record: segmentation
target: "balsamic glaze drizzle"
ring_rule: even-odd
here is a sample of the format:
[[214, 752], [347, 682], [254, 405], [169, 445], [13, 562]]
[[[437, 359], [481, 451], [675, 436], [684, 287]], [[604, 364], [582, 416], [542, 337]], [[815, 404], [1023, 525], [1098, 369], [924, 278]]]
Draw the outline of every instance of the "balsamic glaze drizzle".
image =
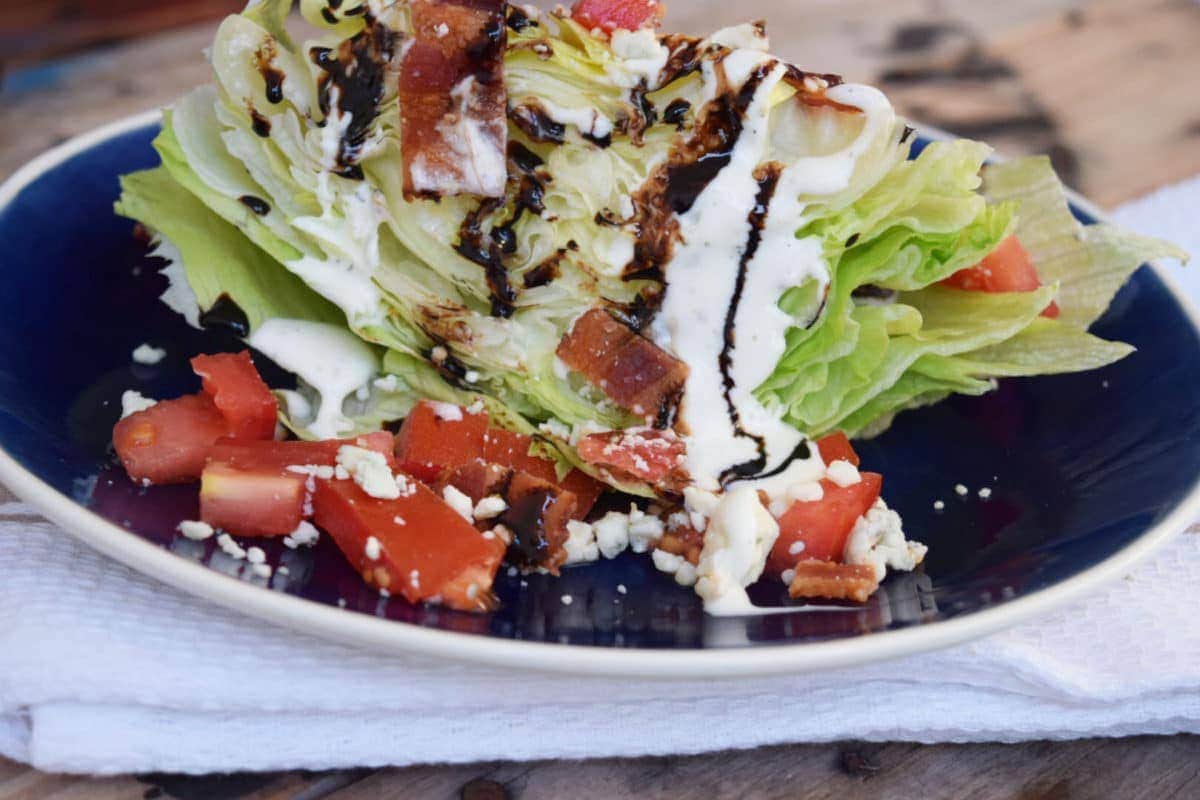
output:
[[759, 187], [754, 206], [748, 218], [749, 232], [739, 263], [734, 292], [727, 310], [724, 325], [724, 344], [718, 360], [723, 383], [723, 392], [729, 418], [738, 437], [753, 439], [759, 455], [753, 460], [729, 467], [721, 475], [722, 485], [731, 480], [758, 475], [766, 466], [766, 442], [763, 436], [748, 432], [742, 426], [738, 410], [732, 399], [732, 393], [735, 386], [732, 374], [732, 355], [735, 345], [735, 323], [745, 285], [749, 265], [756, 255], [772, 198], [778, 183], [780, 172], [778, 165], [772, 164], [758, 181]]
[[270, 205], [264, 200], [252, 195], [244, 195], [239, 198], [239, 202], [248, 207], [254, 213], [259, 216], [266, 216], [270, 211]]
[[202, 312], [198, 318], [202, 328], [224, 328], [243, 338], [249, 335], [250, 327], [247, 315], [228, 294], [221, 294], [210, 308]]

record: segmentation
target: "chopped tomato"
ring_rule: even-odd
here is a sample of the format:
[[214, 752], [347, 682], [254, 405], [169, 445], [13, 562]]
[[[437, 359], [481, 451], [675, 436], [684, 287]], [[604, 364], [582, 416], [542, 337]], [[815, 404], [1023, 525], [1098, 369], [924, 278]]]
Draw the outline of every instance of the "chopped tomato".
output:
[[392, 435], [386, 432], [376, 432], [352, 439], [312, 442], [290, 441], [220, 441], [213, 446], [202, 475], [200, 498], [201, 519], [213, 526], [244, 536], [282, 536], [293, 532], [305, 517], [311, 515], [309, 488], [313, 479], [302, 469], [306, 467], [331, 467], [335, 464], [338, 450], [342, 445], [354, 445], [382, 453], [392, 462]]
[[[1028, 292], [1040, 288], [1042, 284], [1032, 257], [1015, 236], [1009, 236], [976, 266], [961, 270], [942, 281], [943, 285], [970, 291], [999, 292]], [[1041, 314], [1046, 317], [1057, 318], [1060, 312], [1056, 303], [1052, 302]]]
[[619, 473], [652, 483], [659, 483], [672, 474], [681, 470], [686, 448], [685, 443], [672, 432], [646, 428], [591, 434], [581, 439], [577, 447], [580, 457], [589, 464], [611, 469]]
[[644, 27], [658, 27], [665, 13], [665, 6], [657, 0], [577, 0], [572, 9], [572, 18], [589, 30], [599, 29], [609, 33], [618, 29], [634, 31]]
[[234, 437], [242, 439], [270, 439], [274, 437], [278, 409], [276, 399], [257, 371], [247, 350], [236, 354], [226, 353], [196, 356], [191, 362], [193, 369], [203, 380], [203, 388], [227, 420], [230, 432]]
[[246, 470], [234, 468], [222, 463], [210, 463], [203, 471], [200, 498], [200, 518], [211, 526], [246, 537], [265, 536], [283, 536], [294, 532], [304, 517], [304, 505], [306, 496], [305, 475], [285, 472], [276, 468], [266, 468], [259, 470]]
[[133, 480], [160, 484], [189, 482], [199, 478], [213, 443], [229, 433], [227, 421], [207, 394], [197, 394], [159, 402], [147, 409], [133, 414], [119, 421], [113, 431], [114, 447], [127, 472]]
[[459, 610], [482, 611], [496, 607], [491, 587], [507, 546], [499, 536], [486, 537], [428, 488], [412, 482], [413, 491], [391, 501], [368, 496], [356, 483], [346, 480], [319, 480], [314, 500], [316, 525], [327, 532], [368, 584], [401, 595], [414, 604], [440, 597], [442, 604]]
[[817, 447], [823, 461], [827, 465], [838, 460], [848, 461], [856, 467], [860, 466], [860, 460], [845, 433], [838, 431], [827, 435], [816, 442]]
[[224, 463], [236, 469], [258, 469], [264, 467], [277, 467], [284, 468], [294, 465], [335, 465], [338, 452], [342, 446], [350, 445], [376, 451], [386, 456], [390, 466], [395, 467], [392, 435], [386, 431], [377, 431], [353, 438], [321, 441], [248, 441], [229, 439], [219, 441], [211, 448], [209, 463]]
[[404, 422], [396, 438], [396, 458], [403, 471], [427, 483], [434, 482], [444, 470], [460, 467], [480, 457], [484, 450], [484, 437], [489, 425], [488, 416], [484, 413], [472, 414], [458, 406], [458, 415], [438, 414], [439, 406], [423, 400], [416, 405]]
[[574, 518], [579, 519], [586, 517], [602, 494], [607, 490], [607, 486], [579, 469], [573, 469], [560, 483], [561, 487], [575, 496]]
[[[794, 503], [779, 520], [780, 533], [768, 559], [768, 569], [777, 574], [793, 567], [802, 559], [840, 561], [848, 538], [857, 520], [867, 512], [879, 497], [882, 486], [882, 476], [876, 473], [863, 472], [859, 483], [844, 487], [827, 480], [820, 481], [824, 494], [821, 500]], [[792, 549], [797, 542], [804, 544], [804, 548], [793, 554]]]

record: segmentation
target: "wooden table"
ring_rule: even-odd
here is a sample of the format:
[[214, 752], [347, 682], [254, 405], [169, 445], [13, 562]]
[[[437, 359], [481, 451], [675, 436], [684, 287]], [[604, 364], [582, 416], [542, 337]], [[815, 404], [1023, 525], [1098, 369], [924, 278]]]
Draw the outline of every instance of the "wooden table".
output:
[[[669, 22], [675, 28], [701, 33], [754, 15], [768, 16], [776, 50], [803, 66], [881, 85], [903, 111], [917, 119], [993, 143], [1003, 152], [1050, 152], [1066, 181], [1104, 205], [1113, 205], [1200, 172], [1200, 5], [1190, 0], [1006, 0], [1001, 4], [954, 0], [792, 0], [786, 3], [672, 0]], [[189, 778], [163, 775], [94, 779], [46, 775], [0, 759], [0, 800], [52, 797], [306, 798], [469, 797], [696, 797], [1090, 798], [1200, 796], [1200, 737], [1180, 736], [1007, 745], [838, 744], [778, 747], [697, 757], [426, 767], [392, 770]], [[9, 73], [0, 92], [0, 177], [48, 146], [116, 117], [166, 103], [208, 76], [199, 51], [211, 41], [212, 24], [203, 24]]]

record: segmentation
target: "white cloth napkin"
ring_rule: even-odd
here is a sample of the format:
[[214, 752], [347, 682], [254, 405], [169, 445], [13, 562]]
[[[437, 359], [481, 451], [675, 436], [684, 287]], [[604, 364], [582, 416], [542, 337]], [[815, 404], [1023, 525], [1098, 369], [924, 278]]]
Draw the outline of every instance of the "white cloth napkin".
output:
[[[816, 675], [723, 681], [658, 682], [537, 675], [416, 657], [381, 656], [320, 641], [238, 615], [162, 586], [82, 546], [17, 502], [0, 508], [4, 517], [29, 516], [0, 528], [0, 753], [50, 771], [106, 773], [159, 770], [189, 772], [398, 765], [410, 763], [688, 753], [790, 742], [836, 740], [991, 741], [1200, 731], [1200, 536], [1181, 535], [1125, 579], [1056, 614], [968, 645], [885, 663]], [[1123, 223], [1200, 252], [1193, 221], [1200, 206], [1200, 178], [1132, 204], [1117, 215]]]

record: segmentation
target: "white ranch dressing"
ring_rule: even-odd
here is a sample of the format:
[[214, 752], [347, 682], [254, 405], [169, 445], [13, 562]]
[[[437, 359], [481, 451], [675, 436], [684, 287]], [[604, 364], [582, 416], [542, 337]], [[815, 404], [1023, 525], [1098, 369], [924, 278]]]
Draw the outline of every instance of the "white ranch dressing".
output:
[[[813, 279], [826, 285], [830, 275], [818, 238], [797, 239], [796, 228], [806, 205], [803, 198], [838, 193], [849, 186], [859, 159], [882, 136], [889, 136], [896, 117], [885, 96], [870, 87], [850, 85], [828, 90], [830, 99], [862, 109], [865, 119], [862, 131], [849, 145], [832, 154], [794, 159], [781, 172], [767, 210], [757, 249], [748, 262], [734, 326], [735, 337], [730, 356], [730, 396], [742, 430], [765, 441], [765, 476], [731, 483], [726, 494], [716, 497], [704, 514], [710, 521], [698, 570], [702, 576], [697, 588], [710, 615], [785, 613], [790, 609], [757, 609], [744, 589], [760, 576], [770, 547], [779, 532], [776, 522], [758, 500], [757, 491], [782, 498], [793, 485], [814, 483], [824, 476], [825, 466], [814, 446], [808, 458], [786, 462], [805, 437], [755, 398], [752, 391], [770, 376], [785, 351], [785, 334], [795, 321], [777, 306], [785, 290]], [[761, 192], [755, 169], [770, 160], [770, 97], [786, 71], [778, 62], [759, 85], [744, 115], [742, 130], [728, 163], [699, 195], [691, 209], [679, 216], [681, 242], [667, 268], [667, 293], [649, 332], [655, 342], [687, 363], [690, 371], [677, 418], [687, 427], [687, 467], [698, 488], [718, 491], [722, 476], [730, 467], [754, 460], [760, 454], [755, 440], [738, 432], [729, 416], [720, 364], [726, 315], [735, 298], [738, 274], [750, 237], [750, 217]], [[742, 87], [756, 68], [773, 61], [759, 50], [741, 49], [728, 54], [719, 65], [704, 64], [705, 98], [712, 99], [720, 88], [720, 70], [728, 87]]]
[[353, 428], [353, 423], [342, 412], [344, 399], [374, 378], [380, 366], [375, 350], [344, 327], [295, 319], [270, 319], [263, 323], [248, 339], [249, 344], [265, 354], [280, 366], [294, 373], [317, 392], [321, 400], [314, 419], [306, 427], [313, 436], [324, 439], [335, 438]]

